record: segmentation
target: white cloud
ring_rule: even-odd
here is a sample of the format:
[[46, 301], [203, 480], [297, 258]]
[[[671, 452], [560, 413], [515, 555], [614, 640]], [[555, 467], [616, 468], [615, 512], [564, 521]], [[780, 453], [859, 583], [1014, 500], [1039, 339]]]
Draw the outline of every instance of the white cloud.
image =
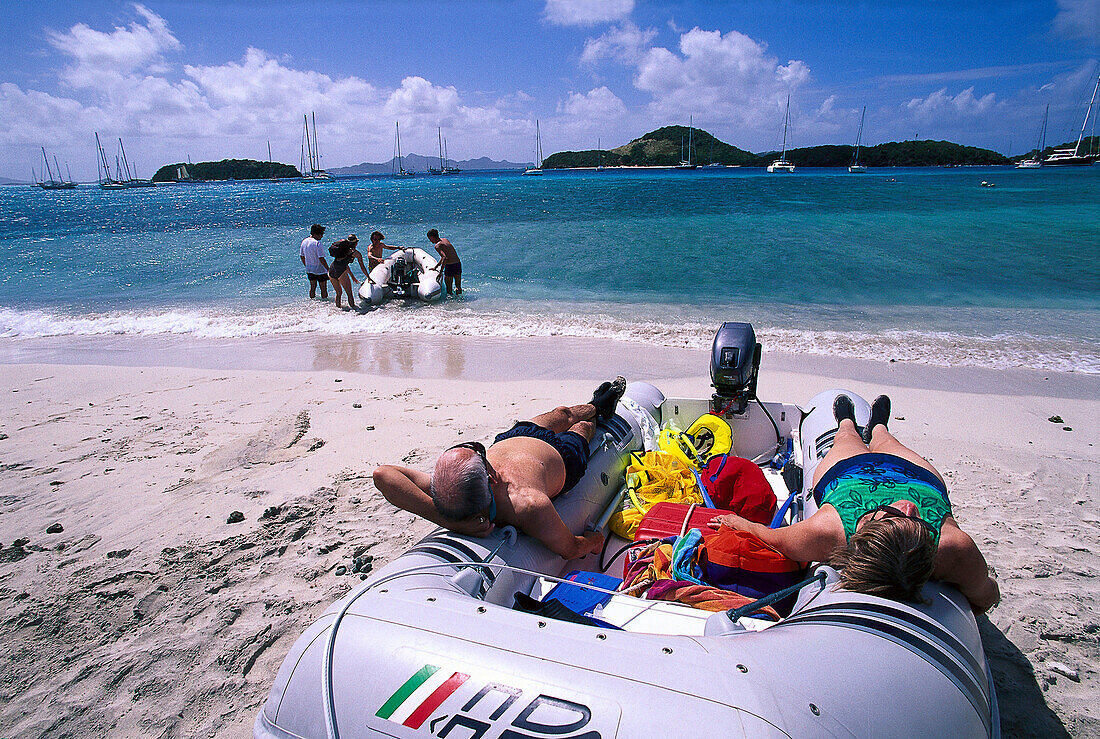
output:
[[593, 64], [600, 60], [607, 59], [628, 66], [636, 64], [642, 57], [649, 44], [656, 36], [656, 31], [652, 29], [643, 30], [628, 21], [609, 30], [599, 37], [586, 40], [581, 57], [582, 63]]
[[602, 121], [619, 118], [627, 114], [627, 110], [622, 100], [609, 90], [605, 85], [583, 94], [571, 92], [566, 100], [560, 107], [561, 112], [568, 116], [584, 121]]
[[[384, 89], [356, 76], [338, 77], [292, 67], [259, 49], [249, 48], [240, 60], [205, 66], [172, 64], [166, 54], [183, 49], [164, 20], [141, 5], [133, 7], [137, 18], [127, 26], [101, 32], [81, 23], [64, 32], [49, 32], [48, 40], [68, 59], [57, 71], [58, 79], [71, 95], [24, 89], [12, 83], [0, 83], [0, 161], [33, 161], [41, 141], [75, 164], [91, 161], [92, 133], [98, 131], [106, 146], [120, 135], [126, 140], [128, 154], [142, 162], [141, 175], [150, 176], [152, 165], [179, 161], [191, 153], [196, 160], [229, 157], [266, 158], [266, 140], [270, 140], [276, 159], [297, 164], [303, 114], [315, 110], [326, 167], [387, 160], [392, 150], [394, 120], [401, 120], [403, 152], [435, 153], [438, 125], [448, 134], [451, 153], [460, 157], [485, 153], [485, 141], [494, 141], [494, 156], [526, 151], [529, 122], [526, 117], [506, 118], [499, 108], [465, 104], [456, 87], [436, 85], [421, 76], [406, 77], [396, 89]], [[75, 170], [77, 177], [93, 177], [94, 172]], [[29, 172], [11, 171], [15, 177], [28, 177]]]
[[1094, 41], [1100, 40], [1100, 0], [1057, 0], [1059, 10], [1052, 22], [1052, 28], [1057, 34], [1066, 38]]
[[64, 79], [70, 85], [77, 88], [97, 86], [112, 75], [128, 74], [154, 65], [156, 71], [161, 71], [158, 65], [165, 52], [182, 50], [182, 46], [169, 29], [165, 20], [141, 5], [135, 5], [134, 9], [145, 22], [133, 21], [127, 28], [117, 27], [110, 33], [97, 31], [82, 23], [78, 23], [64, 33], [53, 31], [47, 32], [47, 39], [52, 46], [72, 58], [72, 65], [65, 70]]
[[916, 117], [927, 119], [939, 118], [945, 114], [952, 115], [973, 116], [983, 114], [990, 110], [996, 103], [995, 93], [989, 93], [979, 98], [974, 95], [974, 87], [970, 87], [951, 97], [947, 92], [947, 88], [943, 88], [930, 94], [924, 98], [915, 98], [906, 103], [906, 108], [913, 112]]
[[588, 26], [621, 20], [630, 15], [634, 7], [634, 0], [546, 0], [544, 17], [549, 23], [567, 26]]
[[659, 46], [645, 52], [636, 67], [635, 86], [653, 96], [651, 107], [655, 112], [677, 120], [690, 111], [705, 111], [709, 116], [729, 119], [748, 127], [775, 126], [776, 114], [790, 93], [809, 80], [810, 70], [802, 61], [793, 60], [784, 65], [767, 53], [766, 46], [736, 31], [725, 33], [694, 28], [680, 37], [679, 55]]

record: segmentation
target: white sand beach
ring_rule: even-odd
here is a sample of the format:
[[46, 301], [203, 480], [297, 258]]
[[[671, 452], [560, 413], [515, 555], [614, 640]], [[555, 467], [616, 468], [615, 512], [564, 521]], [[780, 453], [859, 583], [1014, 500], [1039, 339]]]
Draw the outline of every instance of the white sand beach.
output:
[[[708, 353], [569, 340], [500, 340], [406, 336], [399, 339], [282, 337], [277, 339], [201, 342], [189, 339], [0, 340], [0, 644], [0, 736], [246, 736], [284, 656], [303, 629], [360, 579], [352, 560], [368, 555], [378, 564], [398, 555], [432, 526], [386, 504], [370, 480], [375, 465], [396, 461], [427, 469], [439, 450], [462, 439], [485, 440], [511, 423], [564, 402], [587, 399], [596, 381], [617, 373], [653, 382], [668, 395], [709, 396]], [[906, 443], [931, 459], [948, 480], [956, 517], [994, 566], [1004, 600], [981, 621], [986, 651], [993, 664], [1005, 735], [1100, 736], [1100, 505], [1100, 376], [950, 368], [769, 354], [766, 345], [759, 386], [760, 397], [804, 403], [820, 389], [844, 386], [869, 398], [886, 391], [894, 400], [893, 430]]]

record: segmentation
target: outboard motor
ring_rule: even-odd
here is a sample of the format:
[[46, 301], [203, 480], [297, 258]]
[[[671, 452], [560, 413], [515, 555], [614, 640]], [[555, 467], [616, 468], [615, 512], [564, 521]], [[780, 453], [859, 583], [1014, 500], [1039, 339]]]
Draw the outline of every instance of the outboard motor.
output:
[[756, 340], [755, 332], [751, 324], [742, 322], [726, 322], [718, 329], [713, 343], [710, 372], [713, 386], [716, 391], [711, 400], [711, 411], [717, 414], [730, 405], [738, 415], [745, 411], [749, 402], [755, 398], [762, 347]]
[[395, 260], [391, 272], [390, 284], [408, 293], [408, 283], [407, 264], [404, 256], [398, 256]]

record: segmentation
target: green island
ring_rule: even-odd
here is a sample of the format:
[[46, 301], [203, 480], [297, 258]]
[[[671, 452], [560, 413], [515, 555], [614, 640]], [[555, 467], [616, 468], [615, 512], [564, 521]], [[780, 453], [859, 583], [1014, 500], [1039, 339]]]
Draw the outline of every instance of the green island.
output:
[[[780, 156], [778, 151], [753, 153], [721, 141], [704, 130], [678, 126], [666, 126], [646, 134], [622, 146], [608, 150], [566, 151], [553, 154], [545, 159], [542, 166], [547, 169], [590, 168], [600, 165], [607, 167], [677, 166], [684, 156], [683, 149], [690, 135], [694, 143], [691, 163], [701, 166], [712, 164], [748, 167], [765, 167]], [[943, 141], [915, 140], [860, 146], [860, 163], [870, 167], [886, 167], [992, 165], [1010, 165], [1013, 160], [995, 151]], [[843, 167], [851, 165], [855, 147], [850, 145], [824, 145], [812, 147], [789, 149], [786, 153], [787, 160], [801, 167]]]
[[280, 178], [299, 178], [301, 174], [296, 166], [276, 162], [260, 161], [248, 159], [228, 159], [214, 162], [180, 163], [167, 164], [156, 171], [152, 179], [157, 182], [190, 181], [249, 180]]

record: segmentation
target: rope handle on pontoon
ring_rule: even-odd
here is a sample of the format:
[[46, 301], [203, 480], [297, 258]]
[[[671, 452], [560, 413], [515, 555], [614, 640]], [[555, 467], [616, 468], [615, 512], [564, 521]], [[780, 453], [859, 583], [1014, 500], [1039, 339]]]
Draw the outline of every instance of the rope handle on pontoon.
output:
[[826, 574], [823, 570], [810, 578], [765, 597], [756, 600], [743, 606], [734, 609], [730, 609], [725, 613], [734, 623], [740, 618], [756, 612], [790, 595], [815, 582], [820, 581], [823, 590], [826, 582]]

